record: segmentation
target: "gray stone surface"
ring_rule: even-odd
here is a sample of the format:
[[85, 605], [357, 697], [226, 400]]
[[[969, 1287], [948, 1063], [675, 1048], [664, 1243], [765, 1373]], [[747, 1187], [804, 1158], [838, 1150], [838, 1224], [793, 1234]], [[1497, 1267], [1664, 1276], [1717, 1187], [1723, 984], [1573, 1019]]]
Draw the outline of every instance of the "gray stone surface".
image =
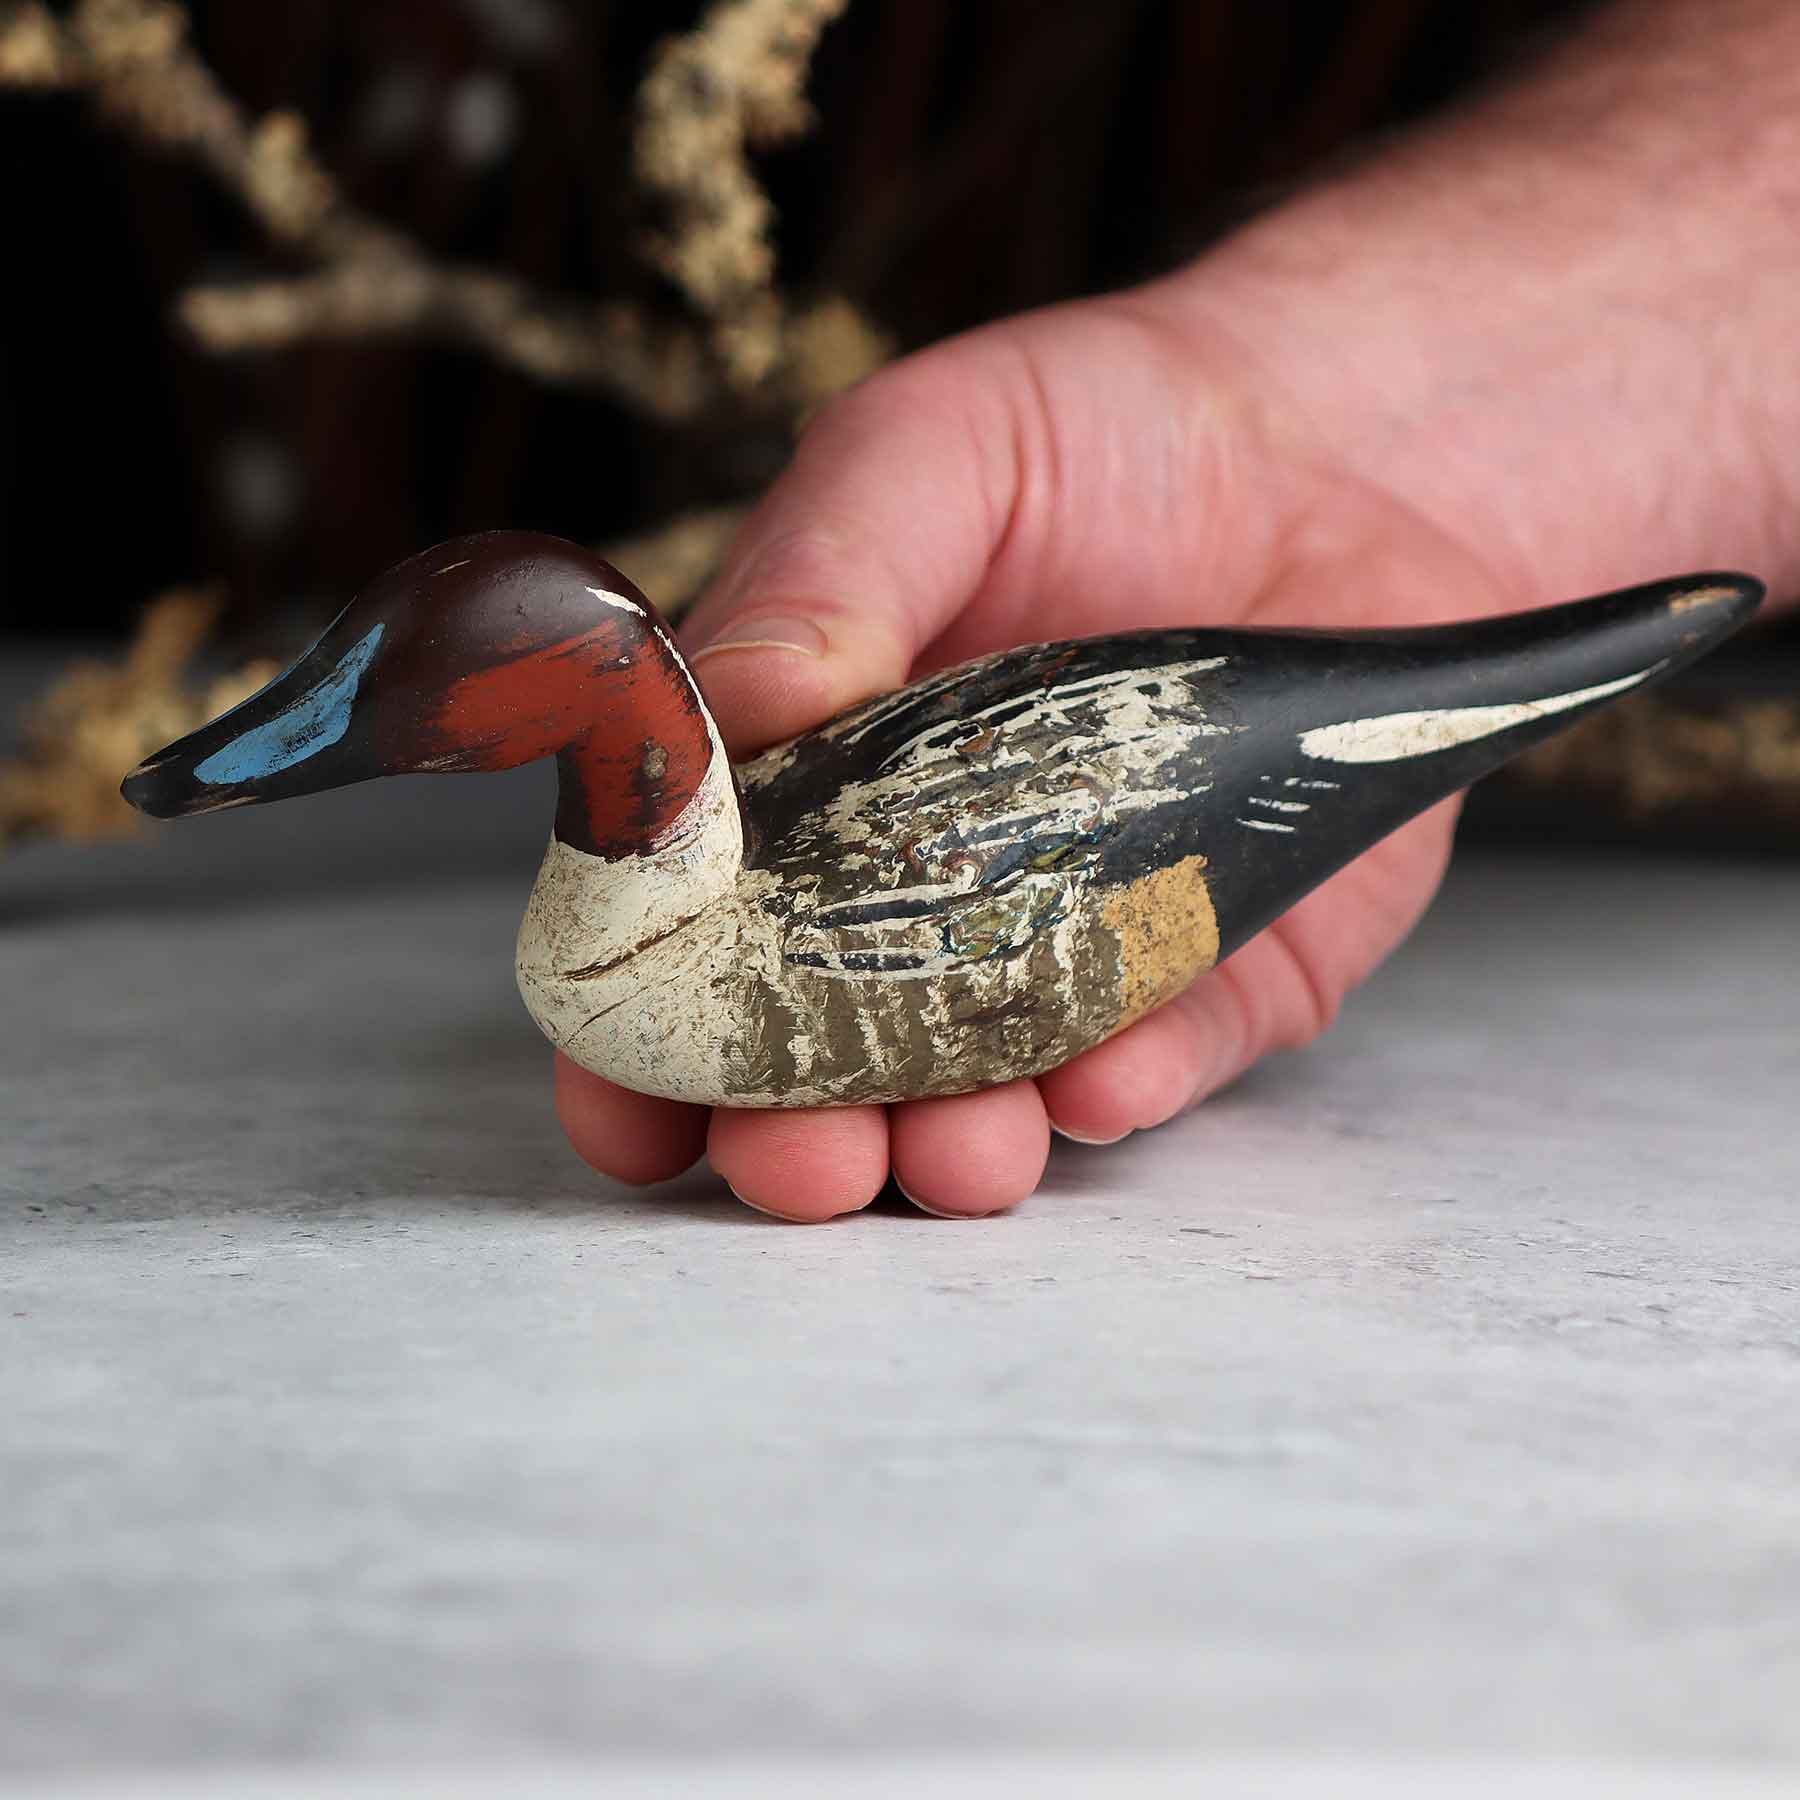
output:
[[548, 1106], [545, 1052], [510, 993], [509, 946], [545, 821], [542, 783], [526, 777], [398, 784], [170, 828], [147, 847], [33, 852], [0, 867], [0, 1763], [34, 1793], [49, 1777], [193, 1783], [202, 1771], [288, 1768], [267, 1792], [318, 1793], [328, 1770], [482, 1769], [620, 1770], [647, 1758], [891, 1757], [1204, 1753], [1307, 1770], [1542, 1760], [1584, 1792], [1652, 1764], [1774, 1770], [1800, 1762], [1800, 977], [1794, 865], [1468, 858], [1426, 926], [1322, 1047], [1265, 1069], [1187, 1120], [1108, 1152], [1059, 1147], [1045, 1191], [1010, 1219], [954, 1224], [891, 1207], [809, 1231], [740, 1211], [701, 1176], [644, 1197], [594, 1179], [561, 1147]]

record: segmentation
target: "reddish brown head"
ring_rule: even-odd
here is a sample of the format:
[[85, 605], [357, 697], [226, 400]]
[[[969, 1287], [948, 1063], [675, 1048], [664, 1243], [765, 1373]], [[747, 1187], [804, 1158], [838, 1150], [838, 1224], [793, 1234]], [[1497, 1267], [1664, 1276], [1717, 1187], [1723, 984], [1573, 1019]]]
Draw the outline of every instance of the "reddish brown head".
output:
[[574, 544], [533, 533], [493, 532], [450, 541], [398, 565], [366, 587], [294, 666], [245, 703], [142, 763], [122, 784], [129, 802], [162, 819], [308, 793], [389, 774], [504, 769], [555, 755], [560, 771], [557, 837], [577, 848], [612, 857], [643, 852], [665, 835], [697, 791], [715, 750], [698, 692], [650, 604], [617, 570]]

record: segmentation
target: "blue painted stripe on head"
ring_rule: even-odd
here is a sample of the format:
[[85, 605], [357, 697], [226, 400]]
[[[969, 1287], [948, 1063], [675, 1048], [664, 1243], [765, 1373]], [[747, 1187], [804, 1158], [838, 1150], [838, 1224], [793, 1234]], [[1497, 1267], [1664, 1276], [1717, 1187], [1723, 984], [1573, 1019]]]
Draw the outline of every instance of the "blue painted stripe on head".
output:
[[378, 622], [319, 684], [263, 723], [247, 730], [197, 765], [193, 774], [210, 785], [236, 784], [262, 779], [305, 760], [340, 740], [347, 733], [358, 685], [374, 655], [386, 626]]

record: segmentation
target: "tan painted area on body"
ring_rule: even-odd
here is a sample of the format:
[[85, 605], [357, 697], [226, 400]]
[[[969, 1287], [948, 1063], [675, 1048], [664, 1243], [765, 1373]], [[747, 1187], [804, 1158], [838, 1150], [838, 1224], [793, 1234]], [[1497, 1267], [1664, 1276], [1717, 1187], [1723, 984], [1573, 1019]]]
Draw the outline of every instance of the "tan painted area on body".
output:
[[1740, 597], [1740, 590], [1726, 585], [1709, 585], [1684, 592], [1670, 601], [1669, 610], [1672, 615], [1679, 615], [1695, 609]]
[[1173, 997], [1217, 961], [1220, 941], [1217, 917], [1205, 876], [1206, 857], [1196, 854], [1120, 888], [1108, 898], [1102, 913], [1105, 923], [1117, 936], [1120, 947], [1120, 1027]]

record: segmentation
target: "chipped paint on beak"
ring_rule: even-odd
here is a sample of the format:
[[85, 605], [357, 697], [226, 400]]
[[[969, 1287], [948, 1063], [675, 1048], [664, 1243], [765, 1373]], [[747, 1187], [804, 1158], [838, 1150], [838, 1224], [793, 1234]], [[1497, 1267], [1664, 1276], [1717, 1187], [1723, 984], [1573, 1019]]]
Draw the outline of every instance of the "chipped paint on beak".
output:
[[137, 766], [121, 783], [123, 797], [141, 812], [162, 819], [197, 815], [357, 779], [331, 762], [308, 772], [304, 767], [346, 739], [360, 685], [380, 645], [386, 627], [379, 621], [321, 676], [315, 676], [316, 650], [228, 713]]

